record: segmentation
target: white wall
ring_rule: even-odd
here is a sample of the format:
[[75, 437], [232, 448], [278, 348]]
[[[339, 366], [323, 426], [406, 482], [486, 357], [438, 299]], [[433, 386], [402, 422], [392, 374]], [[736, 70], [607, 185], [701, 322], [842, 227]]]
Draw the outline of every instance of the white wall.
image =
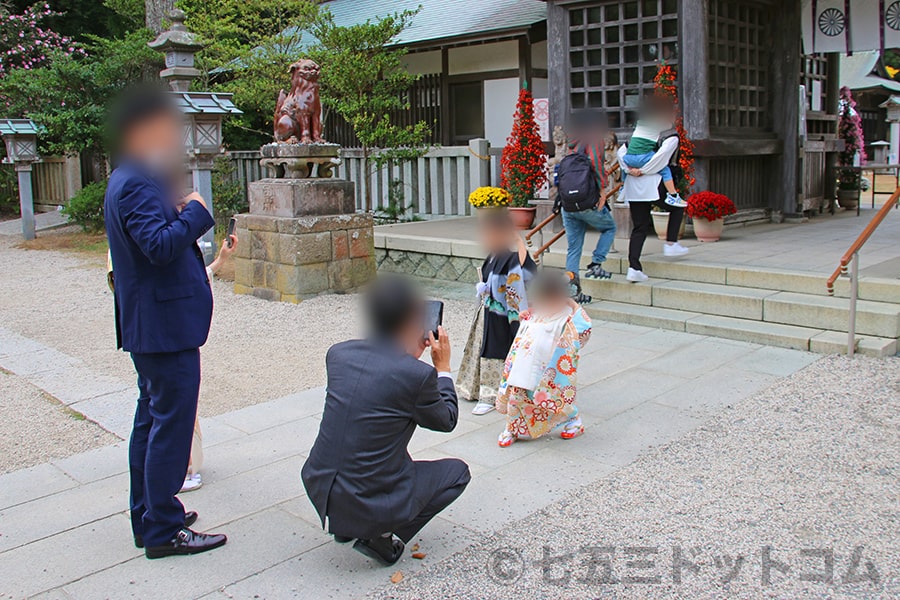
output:
[[403, 59], [404, 66], [410, 73], [421, 74], [428, 74], [441, 73], [442, 69], [441, 51], [428, 51], [430, 52], [411, 53], [406, 55]]
[[482, 44], [449, 49], [449, 73], [453, 75], [494, 71], [519, 68], [518, 53], [518, 43], [514, 41], [509, 41], [500, 43]]
[[490, 142], [492, 146], [501, 147], [506, 146], [506, 140], [511, 132], [514, 114], [519, 92], [519, 78], [504, 79], [488, 80], [484, 81], [484, 124], [485, 136]]
[[531, 45], [532, 55], [532, 66], [536, 69], [548, 69], [548, 44], [546, 40], [541, 42], [537, 42]]

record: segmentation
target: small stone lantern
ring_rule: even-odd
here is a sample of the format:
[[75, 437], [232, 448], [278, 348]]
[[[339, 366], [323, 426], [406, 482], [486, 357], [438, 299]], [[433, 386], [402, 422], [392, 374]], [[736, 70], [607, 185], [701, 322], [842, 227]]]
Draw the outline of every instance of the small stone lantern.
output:
[[900, 97], [892, 95], [878, 107], [886, 110], [886, 120], [890, 125], [890, 150], [887, 162], [891, 164], [896, 164], [900, 159]]
[[[184, 141], [188, 164], [192, 174], [192, 187], [206, 200], [209, 211], [213, 214], [212, 170], [215, 158], [223, 153], [222, 121], [225, 115], [242, 113], [232, 102], [232, 93], [189, 92], [190, 82], [200, 76], [201, 72], [194, 67], [194, 56], [203, 46], [192, 32], [188, 31], [184, 24], [185, 13], [179, 9], [168, 13], [173, 25], [170, 29], [160, 34], [157, 39], [147, 45], [166, 54], [166, 68], [160, 72], [160, 77], [169, 84], [178, 106], [185, 117]], [[209, 230], [199, 242], [207, 264], [211, 263], [215, 256], [214, 230]]]
[[31, 240], [35, 238], [35, 226], [33, 202], [32, 174], [32, 164], [40, 159], [37, 148], [37, 135], [40, 131], [39, 127], [32, 121], [27, 119], [1, 119], [0, 124], [0, 134], [3, 138], [6, 148], [7, 155], [3, 162], [14, 164], [17, 174], [21, 212], [22, 230], [24, 239]]
[[184, 11], [176, 9], [169, 13], [169, 17], [172, 22], [170, 29], [161, 33], [156, 39], [148, 43], [149, 47], [164, 53], [166, 68], [160, 72], [160, 76], [176, 91], [187, 92], [191, 81], [197, 78], [202, 74], [195, 66], [195, 54], [203, 48], [203, 44], [198, 40], [197, 36], [188, 30], [184, 24], [186, 16]]

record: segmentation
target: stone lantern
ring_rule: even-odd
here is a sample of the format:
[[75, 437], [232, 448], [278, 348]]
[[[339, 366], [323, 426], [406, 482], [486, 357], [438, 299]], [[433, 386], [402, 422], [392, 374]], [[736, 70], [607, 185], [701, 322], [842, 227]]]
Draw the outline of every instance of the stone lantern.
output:
[[0, 134], [3, 138], [7, 154], [4, 162], [14, 164], [17, 174], [21, 212], [22, 230], [24, 239], [31, 240], [35, 238], [35, 226], [33, 202], [32, 174], [32, 164], [40, 159], [37, 148], [37, 135], [40, 131], [39, 127], [32, 121], [27, 119], [1, 119], [0, 124]]
[[890, 125], [890, 150], [887, 162], [891, 164], [897, 163], [900, 158], [900, 97], [893, 95], [878, 107], [886, 109], [886, 120]]
[[[188, 31], [184, 24], [185, 13], [179, 9], [168, 13], [173, 25], [168, 29], [147, 45], [164, 53], [166, 58], [166, 68], [160, 72], [160, 77], [169, 84], [178, 106], [185, 117], [184, 140], [188, 166], [192, 174], [192, 187], [206, 200], [209, 211], [213, 213], [212, 171], [215, 158], [223, 153], [222, 123], [225, 115], [242, 113], [232, 102], [232, 93], [189, 92], [190, 82], [200, 76], [201, 72], [194, 67], [194, 56], [203, 46], [192, 32]], [[214, 230], [210, 230], [203, 237], [200, 243], [207, 265], [215, 258]]]

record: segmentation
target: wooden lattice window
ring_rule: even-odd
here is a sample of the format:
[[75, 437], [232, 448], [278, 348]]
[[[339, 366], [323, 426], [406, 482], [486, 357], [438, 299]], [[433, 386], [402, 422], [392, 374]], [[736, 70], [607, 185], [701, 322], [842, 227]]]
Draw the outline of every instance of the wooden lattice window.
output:
[[569, 9], [569, 32], [570, 100], [572, 109], [601, 108], [609, 115], [611, 128], [628, 128], [634, 125], [641, 96], [652, 87], [660, 59], [664, 59], [670, 64], [677, 64], [678, 52], [678, 0], [615, 0]]
[[720, 129], [769, 129], [768, 102], [770, 49], [768, 40], [771, 23], [771, 8], [742, 0], [711, 0], [709, 4], [709, 81], [710, 127]]
[[810, 110], [828, 112], [829, 108], [826, 101], [827, 93], [828, 69], [828, 59], [823, 55], [804, 55], [802, 60], [803, 70], [801, 74], [801, 79], [805, 87], [807, 98], [807, 102]]

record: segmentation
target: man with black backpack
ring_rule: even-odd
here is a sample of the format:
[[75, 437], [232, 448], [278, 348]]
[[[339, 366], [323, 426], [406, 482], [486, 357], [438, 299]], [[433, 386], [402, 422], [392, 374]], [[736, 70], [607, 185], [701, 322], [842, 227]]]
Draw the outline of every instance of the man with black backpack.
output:
[[574, 279], [577, 287], [586, 228], [590, 227], [600, 232], [600, 238], [592, 254], [592, 261], [586, 268], [585, 278], [610, 279], [613, 275], [601, 267], [614, 242], [616, 230], [615, 220], [600, 193], [607, 183], [604, 163], [605, 131], [602, 113], [595, 111], [582, 111], [573, 115], [572, 125], [574, 142], [568, 155], [564, 157], [557, 167], [556, 180], [560, 205], [568, 244], [566, 268]]

